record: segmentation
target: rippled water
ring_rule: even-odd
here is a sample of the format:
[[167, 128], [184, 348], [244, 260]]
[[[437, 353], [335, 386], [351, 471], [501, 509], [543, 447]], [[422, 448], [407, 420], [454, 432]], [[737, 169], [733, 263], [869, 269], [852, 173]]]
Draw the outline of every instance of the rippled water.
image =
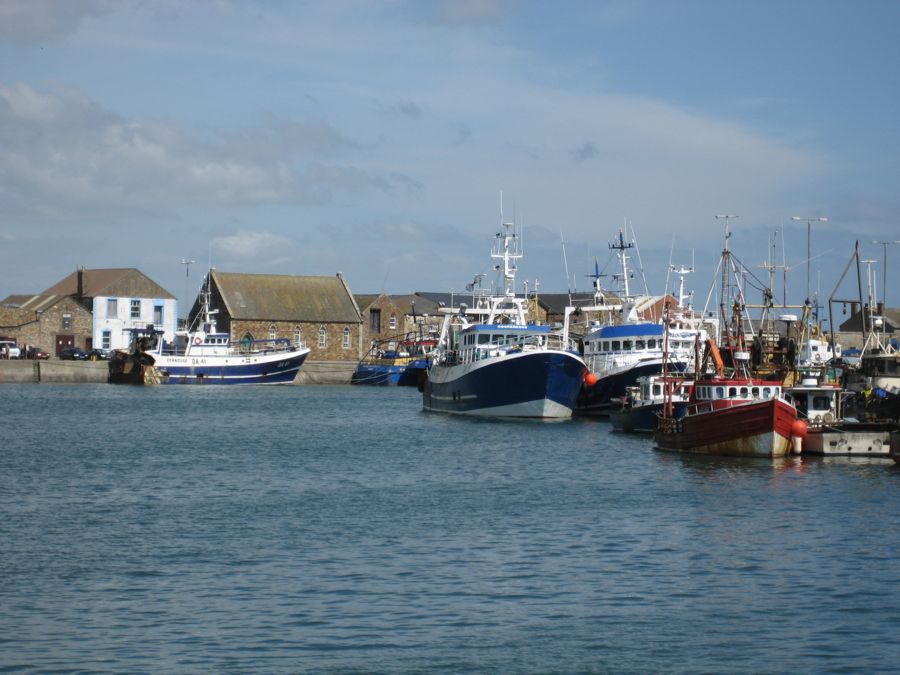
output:
[[12, 671], [223, 672], [896, 672], [900, 659], [899, 471], [890, 461], [703, 459], [656, 453], [646, 439], [615, 435], [597, 420], [554, 423], [469, 420], [422, 412], [415, 389], [344, 387], [148, 387], [3, 385], [0, 396], [0, 669]]

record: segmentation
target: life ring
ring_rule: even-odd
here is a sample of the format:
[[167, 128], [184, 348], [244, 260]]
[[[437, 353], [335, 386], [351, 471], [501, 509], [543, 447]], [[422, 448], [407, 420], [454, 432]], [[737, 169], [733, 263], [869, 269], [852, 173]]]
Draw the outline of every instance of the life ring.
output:
[[196, 337], [194, 340], [194, 344], [197, 345], [203, 344], [202, 343], [203, 341], [201, 337]]
[[820, 354], [816, 354], [814, 358], [815, 361], [817, 362], [821, 362], [822, 360], [822, 358]]

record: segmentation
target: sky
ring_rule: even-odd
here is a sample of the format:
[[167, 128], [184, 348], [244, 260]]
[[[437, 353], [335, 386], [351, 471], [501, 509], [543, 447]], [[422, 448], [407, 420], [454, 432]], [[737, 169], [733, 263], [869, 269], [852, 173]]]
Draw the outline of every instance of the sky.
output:
[[[596, 263], [605, 274], [616, 271], [608, 245], [623, 227], [634, 241], [635, 282], [656, 295], [674, 287], [668, 264], [695, 266], [686, 283], [701, 308], [714, 287], [725, 227], [718, 215], [731, 214], [729, 248], [762, 283], [748, 283], [747, 302], [760, 302], [767, 261], [775, 261], [775, 297], [796, 304], [817, 291], [827, 304], [858, 240], [881, 298], [887, 252], [887, 304], [900, 307], [900, 246], [872, 242], [900, 240], [900, 2], [893, 0], [598, 0], [557, 3], [508, 0], [376, 0], [331, 2], [206, 0], [0, 0], [0, 294], [40, 292], [77, 268], [137, 267], [180, 299], [193, 298], [206, 269], [267, 274], [344, 275], [354, 293], [459, 292], [481, 272], [494, 279], [490, 248], [501, 219], [517, 223], [525, 246], [516, 285], [545, 292], [588, 291]], [[837, 297], [856, 296], [855, 267], [838, 290]]]

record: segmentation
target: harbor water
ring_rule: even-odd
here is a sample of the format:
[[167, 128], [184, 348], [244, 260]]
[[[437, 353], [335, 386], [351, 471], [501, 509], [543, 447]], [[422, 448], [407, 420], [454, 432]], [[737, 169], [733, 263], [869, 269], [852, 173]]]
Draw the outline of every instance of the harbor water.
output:
[[890, 460], [788, 459], [774, 461], [687, 457], [654, 451], [648, 439], [614, 434], [605, 422], [581, 419], [555, 423], [475, 420], [423, 412], [416, 389], [337, 386], [223, 387], [133, 387], [34, 384], [0, 386], [0, 670], [7, 672], [511, 672], [695, 673], [896, 672], [900, 664], [900, 471]]

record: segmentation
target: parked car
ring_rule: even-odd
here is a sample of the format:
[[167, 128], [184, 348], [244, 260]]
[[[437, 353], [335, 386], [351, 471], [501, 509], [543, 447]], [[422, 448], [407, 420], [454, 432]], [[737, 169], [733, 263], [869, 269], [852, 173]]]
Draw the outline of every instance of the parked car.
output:
[[107, 360], [111, 357], [112, 350], [108, 349], [99, 348], [95, 348], [86, 353], [90, 360]]
[[30, 347], [26, 358], [37, 360], [47, 360], [51, 357], [49, 353], [39, 348], [35, 347]]
[[59, 358], [62, 360], [88, 360], [88, 355], [84, 351], [76, 347], [68, 347], [60, 351]]
[[18, 359], [21, 355], [21, 350], [13, 340], [0, 340], [0, 358], [9, 359]]

